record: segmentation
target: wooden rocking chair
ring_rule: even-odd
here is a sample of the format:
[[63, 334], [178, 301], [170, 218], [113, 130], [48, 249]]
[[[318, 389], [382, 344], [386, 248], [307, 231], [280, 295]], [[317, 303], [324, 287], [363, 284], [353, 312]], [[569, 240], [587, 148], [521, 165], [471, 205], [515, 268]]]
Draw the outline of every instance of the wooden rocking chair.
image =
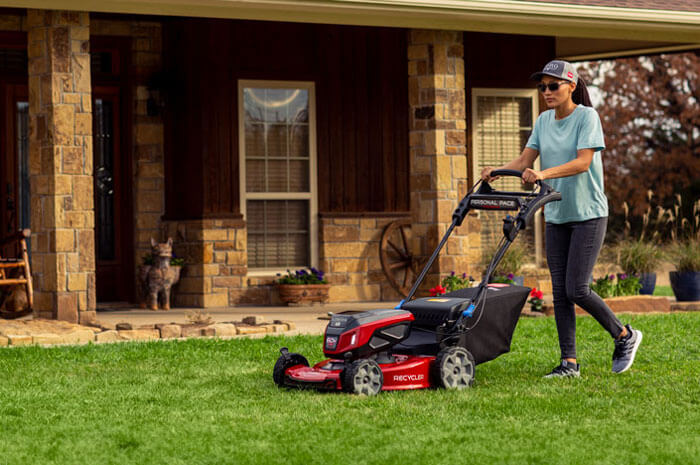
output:
[[[0, 317], [8, 319], [15, 318], [31, 313], [33, 308], [33, 291], [30, 267], [26, 239], [30, 237], [31, 233], [30, 229], [25, 229], [17, 232], [13, 235], [0, 240], [0, 290], [5, 287], [10, 286], [16, 288], [22, 285], [26, 291], [26, 307], [18, 310], [14, 308], [8, 309], [6, 303], [12, 296], [12, 292], [8, 295], [4, 295], [2, 305], [0, 308]], [[14, 250], [14, 255], [10, 257], [4, 257], [2, 251]]]

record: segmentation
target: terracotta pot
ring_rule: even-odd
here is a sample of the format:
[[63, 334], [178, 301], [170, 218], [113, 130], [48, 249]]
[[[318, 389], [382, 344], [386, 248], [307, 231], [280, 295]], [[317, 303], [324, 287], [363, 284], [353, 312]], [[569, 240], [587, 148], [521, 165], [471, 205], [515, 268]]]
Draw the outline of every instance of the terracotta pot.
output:
[[319, 302], [324, 303], [328, 301], [330, 284], [309, 284], [305, 285], [301, 284], [279, 284], [278, 286], [280, 298], [284, 303], [295, 303], [293, 304], [304, 303]]

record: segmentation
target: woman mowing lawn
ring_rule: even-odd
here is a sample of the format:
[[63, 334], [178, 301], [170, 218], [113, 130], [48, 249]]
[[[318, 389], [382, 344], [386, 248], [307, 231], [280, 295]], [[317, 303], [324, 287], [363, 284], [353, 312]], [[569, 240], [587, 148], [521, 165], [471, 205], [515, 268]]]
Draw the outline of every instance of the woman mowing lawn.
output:
[[[522, 180], [526, 182], [551, 179], [551, 186], [562, 194], [562, 200], [545, 205], [547, 259], [552, 281], [555, 316], [561, 352], [561, 362], [545, 377], [579, 377], [581, 368], [577, 361], [575, 337], [576, 324], [574, 303], [590, 313], [611, 335], [615, 342], [612, 371], [616, 373], [624, 372], [631, 366], [642, 339], [642, 332], [623, 325], [601, 298], [589, 288], [589, 279], [603, 242], [607, 224], [608, 206], [604, 188], [601, 152], [605, 147], [600, 118], [592, 107], [585, 84], [571, 63], [555, 60], [548, 63], [542, 71], [532, 75], [549, 108], [539, 116], [525, 148], [519, 157], [499, 168], [523, 171]], [[485, 167], [481, 174], [482, 179], [490, 181], [493, 167]], [[542, 170], [533, 170], [533, 164], [540, 153]]]

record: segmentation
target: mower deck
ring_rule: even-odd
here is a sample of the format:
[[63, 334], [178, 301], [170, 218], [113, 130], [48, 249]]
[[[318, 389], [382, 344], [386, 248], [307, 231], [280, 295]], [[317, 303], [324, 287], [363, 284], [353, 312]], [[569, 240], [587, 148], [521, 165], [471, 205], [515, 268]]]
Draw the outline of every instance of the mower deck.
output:
[[[420, 356], [394, 355], [395, 362], [379, 364], [383, 377], [383, 384], [381, 390], [387, 391], [396, 390], [423, 389], [430, 387], [430, 371], [431, 363], [435, 360], [435, 356]], [[284, 385], [289, 387], [308, 388], [313, 388], [318, 390], [343, 391], [342, 374], [346, 364], [341, 360], [327, 359], [311, 367], [300, 364], [289, 368], [285, 371]]]

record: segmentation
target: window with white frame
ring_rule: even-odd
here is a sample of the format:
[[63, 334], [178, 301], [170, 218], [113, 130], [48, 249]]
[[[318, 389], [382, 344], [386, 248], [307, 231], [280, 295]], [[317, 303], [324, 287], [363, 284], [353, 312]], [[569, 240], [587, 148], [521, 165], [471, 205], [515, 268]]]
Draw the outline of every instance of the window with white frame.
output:
[[[472, 164], [474, 179], [478, 179], [483, 168], [487, 166], [498, 167], [518, 157], [525, 146], [534, 126], [534, 122], [538, 113], [538, 100], [537, 91], [530, 89], [502, 89], [476, 88], [472, 91], [472, 136], [474, 155]], [[482, 222], [482, 243], [492, 245], [498, 242], [502, 236], [503, 212], [495, 212], [479, 211]], [[541, 211], [536, 217], [536, 227], [524, 233], [523, 241], [533, 253], [536, 263], [540, 264], [542, 260]], [[520, 179], [513, 177], [504, 177], [494, 183], [494, 187], [500, 190], [517, 191], [524, 190]], [[535, 163], [535, 168], [539, 169], [539, 159]]]
[[315, 118], [315, 96], [313, 82], [239, 81], [239, 134], [241, 174], [241, 209], [247, 223], [248, 270], [261, 272], [316, 265], [317, 259], [317, 224]]

